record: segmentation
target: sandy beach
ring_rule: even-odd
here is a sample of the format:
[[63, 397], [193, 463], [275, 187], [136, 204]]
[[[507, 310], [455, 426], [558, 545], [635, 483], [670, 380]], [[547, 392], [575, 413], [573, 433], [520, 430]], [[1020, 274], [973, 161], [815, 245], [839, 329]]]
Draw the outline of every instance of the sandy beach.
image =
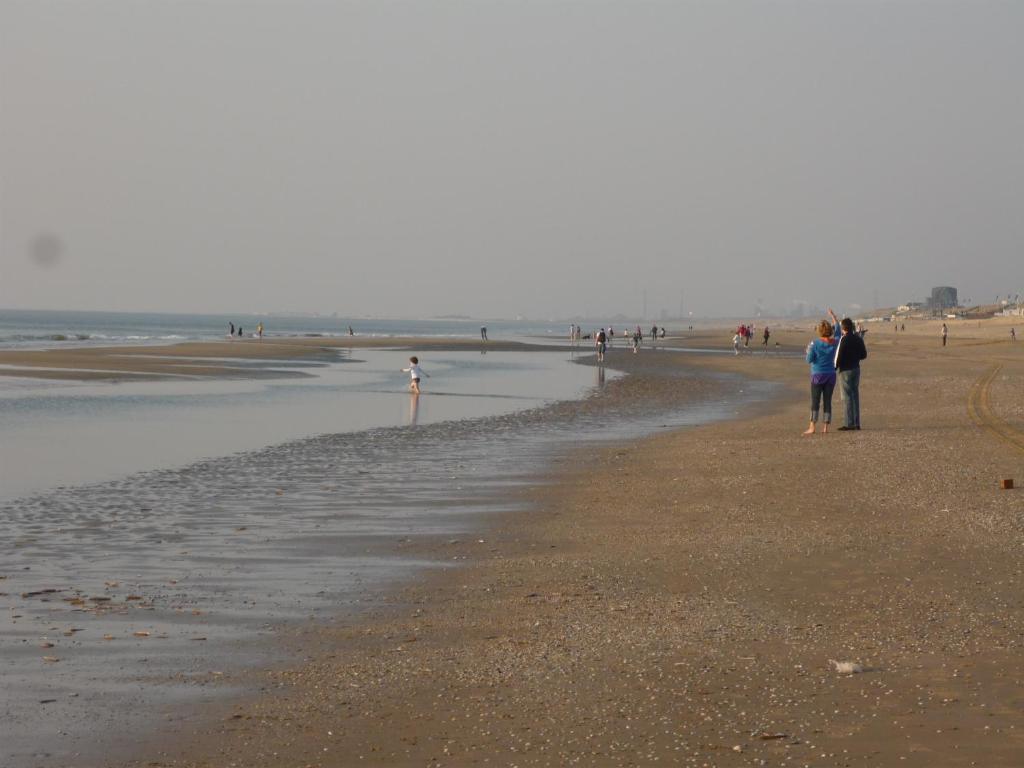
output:
[[[0, 2], [0, 169], [0, 768], [246, 768], [672, 766], [695, 768], [1024, 768], [1024, 260], [1020, 259], [1024, 101], [1015, 98], [1024, 64], [1024, 2], [707, 2], [323, 2], [76, 2]], [[860, 423], [846, 427], [841, 385], [859, 381]], [[837, 350], [830, 335], [842, 316], [858, 337]], [[823, 392], [831, 393], [830, 429], [812, 428]], [[863, 375], [831, 376], [863, 353]]]
[[[576, 452], [528, 491], [532, 511], [512, 515], [478, 538], [436, 542], [427, 553], [464, 564], [398, 590], [376, 614], [335, 627], [294, 629], [286, 639], [306, 661], [286, 669], [251, 671], [265, 695], [206, 710], [141, 747], [136, 765], [184, 766], [501, 765], [898, 765], [1018, 765], [1024, 744], [1020, 591], [1024, 470], [1024, 352], [984, 326], [975, 334], [958, 333], [944, 350], [932, 333], [869, 334], [862, 389], [864, 431], [800, 438], [806, 419], [806, 365], [782, 355], [689, 356], [689, 363], [784, 383], [777, 400], [752, 406], [732, 421]], [[634, 359], [671, 367], [676, 356], [645, 350]], [[1000, 490], [1000, 479], [1015, 477], [1019, 490]], [[842, 674], [831, 662], [850, 662], [858, 673]], [[643, 386], [640, 375], [625, 379], [622, 387]]]

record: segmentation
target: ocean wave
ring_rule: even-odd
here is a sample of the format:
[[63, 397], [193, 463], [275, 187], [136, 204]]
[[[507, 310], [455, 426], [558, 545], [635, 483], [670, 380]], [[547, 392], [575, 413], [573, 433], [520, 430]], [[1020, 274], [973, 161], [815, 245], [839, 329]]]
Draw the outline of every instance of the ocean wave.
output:
[[5, 335], [0, 335], [0, 348], [9, 347], [32, 347], [54, 343], [75, 343], [82, 342], [120, 344], [137, 344], [141, 342], [170, 342], [186, 340], [193, 337], [177, 333], [129, 334], [124, 334], [73, 332], [63, 333], [53, 332], [51, 333], [13, 333]]
[[91, 334], [81, 333], [47, 333], [43, 334], [14, 334], [6, 336], [0, 336], [0, 344], [5, 343], [18, 343], [44, 341], [84, 341], [94, 338]]

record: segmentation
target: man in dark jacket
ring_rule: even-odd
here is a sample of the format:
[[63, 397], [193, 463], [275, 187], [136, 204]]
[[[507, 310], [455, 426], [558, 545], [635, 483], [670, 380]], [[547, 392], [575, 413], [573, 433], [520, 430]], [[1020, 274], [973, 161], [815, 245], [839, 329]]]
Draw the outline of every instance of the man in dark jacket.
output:
[[841, 335], [835, 354], [835, 363], [845, 407], [845, 425], [839, 428], [840, 431], [860, 430], [860, 408], [859, 395], [860, 361], [868, 356], [862, 337], [854, 332], [854, 324], [850, 318], [844, 318], [840, 323]]

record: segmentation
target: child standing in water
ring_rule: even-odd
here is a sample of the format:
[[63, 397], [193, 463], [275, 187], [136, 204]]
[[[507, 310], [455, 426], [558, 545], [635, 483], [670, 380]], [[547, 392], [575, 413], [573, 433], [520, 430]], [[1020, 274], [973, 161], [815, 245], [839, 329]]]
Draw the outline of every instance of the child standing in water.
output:
[[409, 372], [411, 377], [410, 386], [410, 391], [416, 394], [420, 394], [420, 389], [419, 385], [421, 378], [425, 376], [429, 378], [429, 375], [424, 372], [419, 366], [418, 357], [413, 356], [409, 358], [410, 366], [402, 369], [402, 372]]

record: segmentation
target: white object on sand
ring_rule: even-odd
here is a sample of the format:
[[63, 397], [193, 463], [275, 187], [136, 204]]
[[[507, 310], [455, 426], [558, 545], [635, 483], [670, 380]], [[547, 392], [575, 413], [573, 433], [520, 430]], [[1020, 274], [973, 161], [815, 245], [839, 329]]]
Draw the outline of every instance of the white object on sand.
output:
[[836, 673], [850, 675], [864, 672], [865, 670], [864, 666], [857, 662], [845, 661], [840, 662], [835, 660], [829, 659], [829, 663], [834, 666]]

